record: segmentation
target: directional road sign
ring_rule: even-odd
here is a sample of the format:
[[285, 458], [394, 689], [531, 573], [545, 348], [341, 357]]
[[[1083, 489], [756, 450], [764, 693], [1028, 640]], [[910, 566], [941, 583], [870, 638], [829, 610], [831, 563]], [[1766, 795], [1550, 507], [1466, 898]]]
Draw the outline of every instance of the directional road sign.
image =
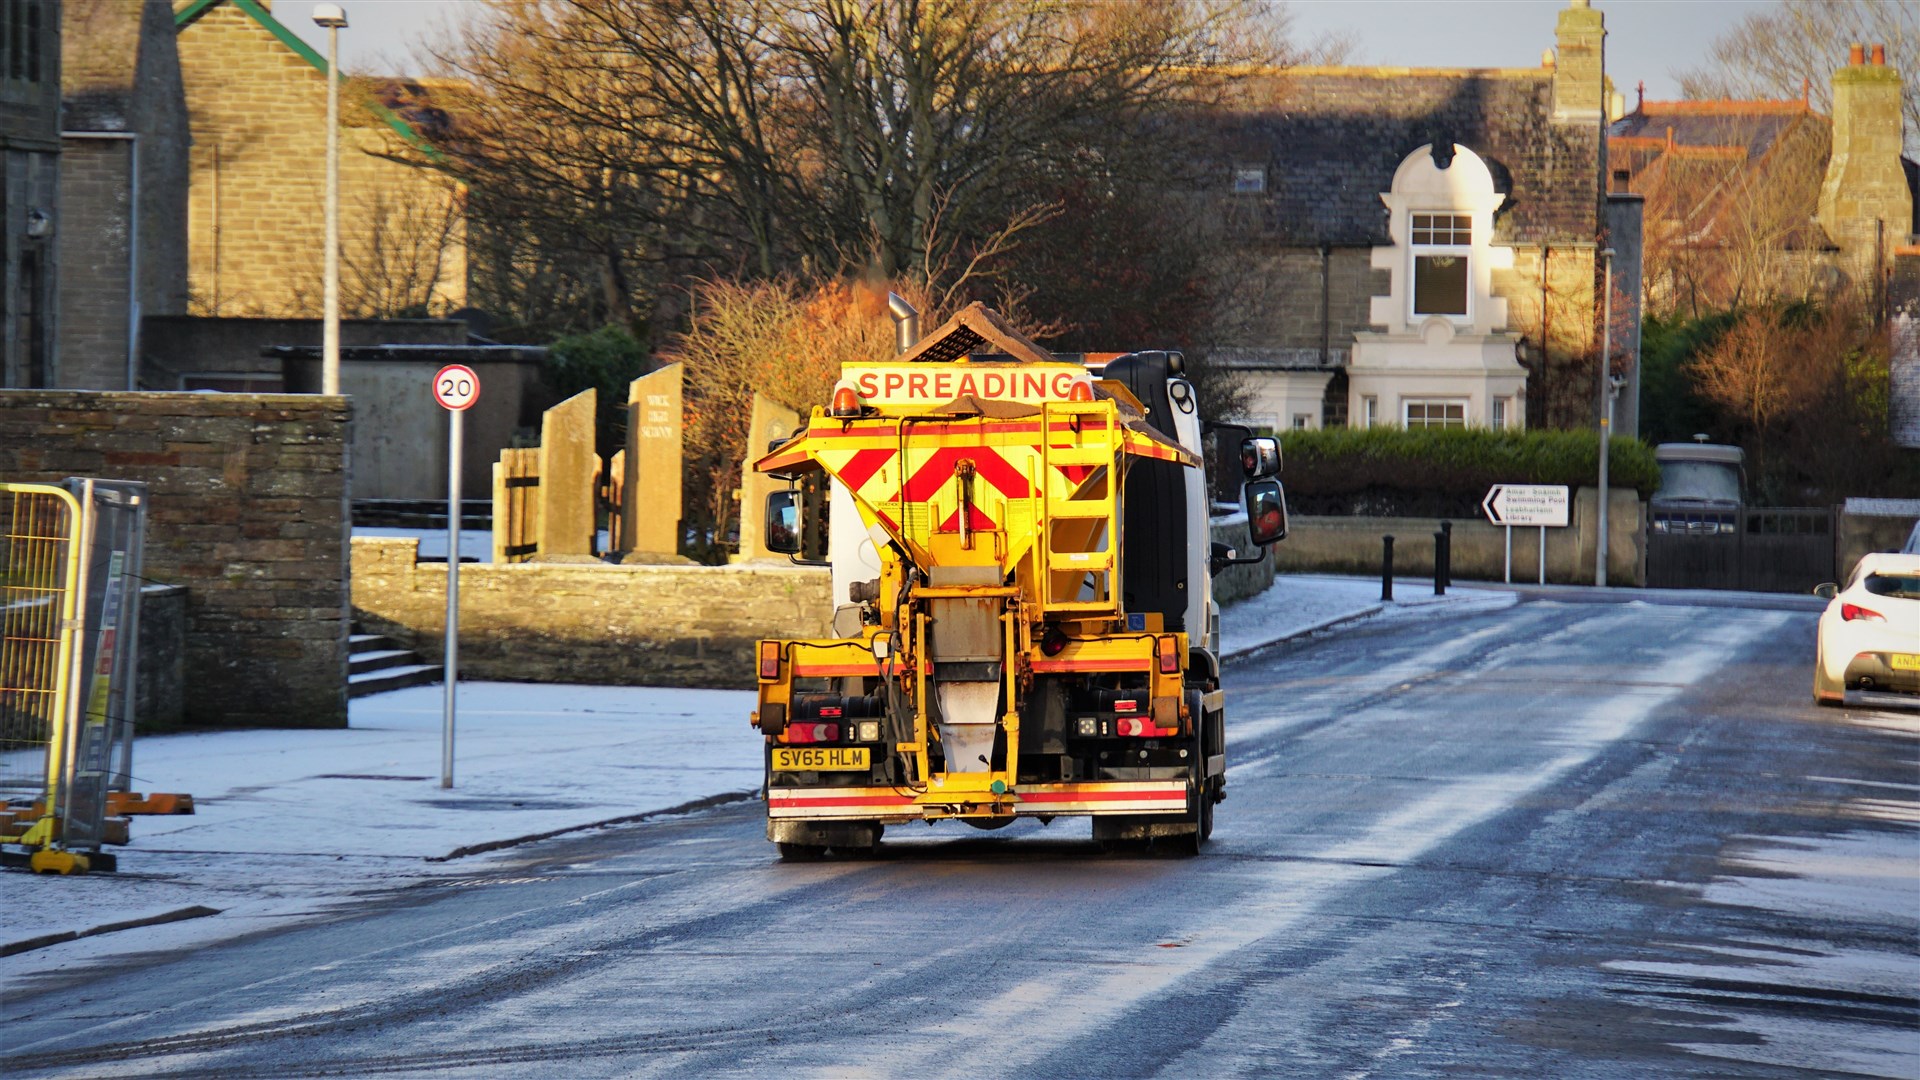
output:
[[462, 411], [472, 406], [479, 396], [480, 386], [477, 374], [468, 366], [457, 364], [444, 366], [434, 377], [432, 387], [435, 399], [443, 407], [451, 411]]
[[1517, 526], [1566, 527], [1569, 522], [1569, 487], [1562, 485], [1494, 485], [1481, 504], [1489, 520], [1494, 525]]

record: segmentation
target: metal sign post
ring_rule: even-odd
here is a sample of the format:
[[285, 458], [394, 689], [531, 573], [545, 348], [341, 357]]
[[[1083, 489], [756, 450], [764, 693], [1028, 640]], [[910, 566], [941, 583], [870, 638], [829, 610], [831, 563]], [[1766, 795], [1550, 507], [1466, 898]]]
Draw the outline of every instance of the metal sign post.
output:
[[453, 787], [458, 641], [458, 587], [460, 560], [461, 506], [461, 461], [463, 450], [463, 413], [476, 402], [481, 388], [477, 375], [470, 367], [455, 364], [444, 367], [433, 378], [432, 391], [435, 399], [449, 414], [448, 465], [448, 554], [443, 682], [445, 686], [441, 788]]
[[1512, 561], [1512, 527], [1517, 526], [1538, 526], [1540, 530], [1539, 565], [1539, 583], [1544, 584], [1546, 563], [1545, 550], [1546, 527], [1565, 527], [1569, 521], [1570, 500], [1568, 487], [1561, 485], [1494, 485], [1482, 502], [1483, 510], [1491, 523], [1506, 528], [1506, 556], [1505, 581], [1511, 583]]

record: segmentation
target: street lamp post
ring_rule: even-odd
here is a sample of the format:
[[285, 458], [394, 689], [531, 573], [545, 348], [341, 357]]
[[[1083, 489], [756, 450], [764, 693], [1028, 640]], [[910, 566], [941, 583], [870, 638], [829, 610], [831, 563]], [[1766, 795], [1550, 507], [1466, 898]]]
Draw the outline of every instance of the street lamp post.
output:
[[1599, 252], [1604, 261], [1604, 283], [1602, 349], [1599, 366], [1600, 420], [1597, 505], [1597, 523], [1595, 585], [1602, 588], [1607, 584], [1607, 555], [1610, 431], [1613, 409], [1613, 400], [1617, 390], [1613, 383], [1611, 368], [1611, 286], [1613, 249], [1608, 248]]
[[339, 93], [338, 32], [348, 24], [344, 11], [338, 4], [316, 4], [312, 12], [313, 21], [328, 31], [328, 74], [325, 221], [323, 341], [323, 394], [337, 396], [340, 392], [339, 292]]

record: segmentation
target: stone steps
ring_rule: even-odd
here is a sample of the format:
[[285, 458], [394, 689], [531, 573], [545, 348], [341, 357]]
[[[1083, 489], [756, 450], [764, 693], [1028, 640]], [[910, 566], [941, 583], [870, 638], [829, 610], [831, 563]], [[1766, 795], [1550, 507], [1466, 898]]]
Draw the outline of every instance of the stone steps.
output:
[[350, 635], [349, 680], [349, 698], [357, 698], [387, 691], [441, 682], [442, 666], [423, 663], [417, 654], [392, 638], [377, 634], [355, 633]]

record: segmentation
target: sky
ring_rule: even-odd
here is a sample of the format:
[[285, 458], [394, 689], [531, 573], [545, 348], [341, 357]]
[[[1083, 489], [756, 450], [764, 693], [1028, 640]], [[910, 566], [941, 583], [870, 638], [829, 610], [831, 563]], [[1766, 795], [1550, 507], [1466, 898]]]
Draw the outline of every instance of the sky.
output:
[[[1541, 50], [1552, 46], [1557, 12], [1567, 6], [1565, 0], [1289, 0], [1297, 38], [1304, 41], [1323, 34], [1340, 34], [1358, 44], [1351, 62], [1394, 66], [1525, 67], [1540, 63]], [[1666, 101], [1680, 96], [1676, 74], [1698, 64], [1712, 40], [1746, 13], [1774, 6], [1771, 0], [1595, 0], [1608, 25], [1607, 69], [1631, 106], [1634, 86], [1644, 79], [1648, 98]], [[351, 73], [418, 74], [423, 65], [408, 59], [436, 27], [462, 24], [479, 6], [476, 0], [342, 0], [351, 24], [341, 35], [342, 67]], [[305, 0], [279, 0], [277, 15], [287, 25], [324, 52], [324, 31], [312, 25]]]

